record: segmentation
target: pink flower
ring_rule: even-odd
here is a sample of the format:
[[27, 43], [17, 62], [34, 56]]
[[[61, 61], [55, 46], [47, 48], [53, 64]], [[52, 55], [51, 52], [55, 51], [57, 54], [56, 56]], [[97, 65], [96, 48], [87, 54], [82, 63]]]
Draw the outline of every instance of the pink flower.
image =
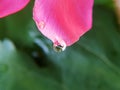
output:
[[29, 0], [0, 0], [0, 18], [2, 18], [9, 15], [21, 10], [22, 9], [28, 4]]
[[[35, 0], [35, 3], [33, 11], [33, 18], [38, 28], [41, 32], [44, 35], [51, 40], [56, 45], [65, 46], [69, 46], [78, 41], [81, 36], [89, 30], [92, 26], [92, 16], [93, 0]], [[22, 9], [29, 1], [30, 0], [0, 0], [0, 17], [3, 17], [16, 12]]]
[[54, 43], [59, 44], [63, 46], [65, 45], [69, 46], [73, 44], [74, 43], [79, 40], [80, 36], [81, 36], [91, 28], [92, 24], [92, 14], [93, 0], [35, 0], [35, 5], [33, 11], [33, 17], [37, 25], [37, 26], [42, 33], [43, 34], [54, 42]]

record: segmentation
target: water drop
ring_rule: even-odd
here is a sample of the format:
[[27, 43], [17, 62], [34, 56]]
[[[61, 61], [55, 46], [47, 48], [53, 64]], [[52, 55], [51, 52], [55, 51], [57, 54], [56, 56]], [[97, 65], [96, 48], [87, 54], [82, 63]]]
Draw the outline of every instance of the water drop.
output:
[[39, 23], [39, 27], [40, 29], [44, 29], [45, 25], [45, 22], [44, 21], [40, 21]]
[[66, 44], [64, 42], [60, 44], [57, 40], [53, 45], [53, 47], [54, 51], [59, 52], [61, 52], [65, 50], [66, 48]]

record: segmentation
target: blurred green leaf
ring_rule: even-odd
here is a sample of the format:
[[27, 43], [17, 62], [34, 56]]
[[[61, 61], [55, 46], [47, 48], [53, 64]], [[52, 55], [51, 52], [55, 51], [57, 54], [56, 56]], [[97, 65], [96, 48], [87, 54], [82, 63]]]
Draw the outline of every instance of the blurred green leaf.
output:
[[[51, 76], [52, 72], [52, 67], [51, 70], [49, 70], [50, 68], [39, 69], [32, 59], [25, 54], [18, 51], [17, 51], [12, 42], [8, 40], [4, 40], [3, 42], [0, 42], [0, 90], [50, 90], [50, 87], [53, 90], [62, 90], [59, 86], [59, 82], [56, 81], [54, 77]], [[48, 72], [51, 71], [50, 73]]]
[[113, 0], [94, 0], [96, 6], [97, 5], [103, 5], [107, 7], [113, 8]]
[[105, 4], [105, 3], [109, 4], [113, 1], [111, 0], [95, 0], [95, 4]]

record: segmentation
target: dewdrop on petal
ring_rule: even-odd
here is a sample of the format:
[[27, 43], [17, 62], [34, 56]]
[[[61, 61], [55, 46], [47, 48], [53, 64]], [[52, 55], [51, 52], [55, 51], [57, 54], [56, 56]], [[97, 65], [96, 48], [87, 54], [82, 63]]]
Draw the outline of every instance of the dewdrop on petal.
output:
[[66, 49], [66, 45], [64, 41], [61, 42], [61, 43], [57, 41], [55, 41], [53, 45], [53, 47], [54, 51], [59, 52], [61, 52], [65, 50]]
[[40, 29], [44, 29], [45, 25], [45, 22], [44, 21], [40, 21], [39, 25], [38, 23]]
[[33, 11], [33, 18], [39, 30], [42, 34], [53, 42], [53, 47], [56, 52], [60, 52], [65, 50], [66, 46], [70, 46], [72, 45], [79, 40], [80, 37], [82, 36], [91, 29], [92, 25], [92, 16], [93, 6], [94, 0], [53, 0], [35, 0]]

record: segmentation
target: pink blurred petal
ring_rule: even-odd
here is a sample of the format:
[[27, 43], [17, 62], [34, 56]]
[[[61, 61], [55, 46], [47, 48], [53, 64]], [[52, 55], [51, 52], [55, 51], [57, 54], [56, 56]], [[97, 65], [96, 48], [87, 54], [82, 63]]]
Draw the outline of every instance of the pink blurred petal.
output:
[[37, 26], [42, 33], [44, 35], [48, 38], [53, 41], [54, 45], [56, 42], [59, 43], [60, 45], [64, 45], [69, 46], [78, 41], [80, 37], [90, 29], [92, 25], [92, 16], [93, 0], [35, 0], [35, 3], [33, 11], [33, 18], [35, 21], [37, 25]]
[[27, 5], [30, 0], [0, 0], [0, 18], [2, 18], [9, 15], [14, 13], [22, 9]]

